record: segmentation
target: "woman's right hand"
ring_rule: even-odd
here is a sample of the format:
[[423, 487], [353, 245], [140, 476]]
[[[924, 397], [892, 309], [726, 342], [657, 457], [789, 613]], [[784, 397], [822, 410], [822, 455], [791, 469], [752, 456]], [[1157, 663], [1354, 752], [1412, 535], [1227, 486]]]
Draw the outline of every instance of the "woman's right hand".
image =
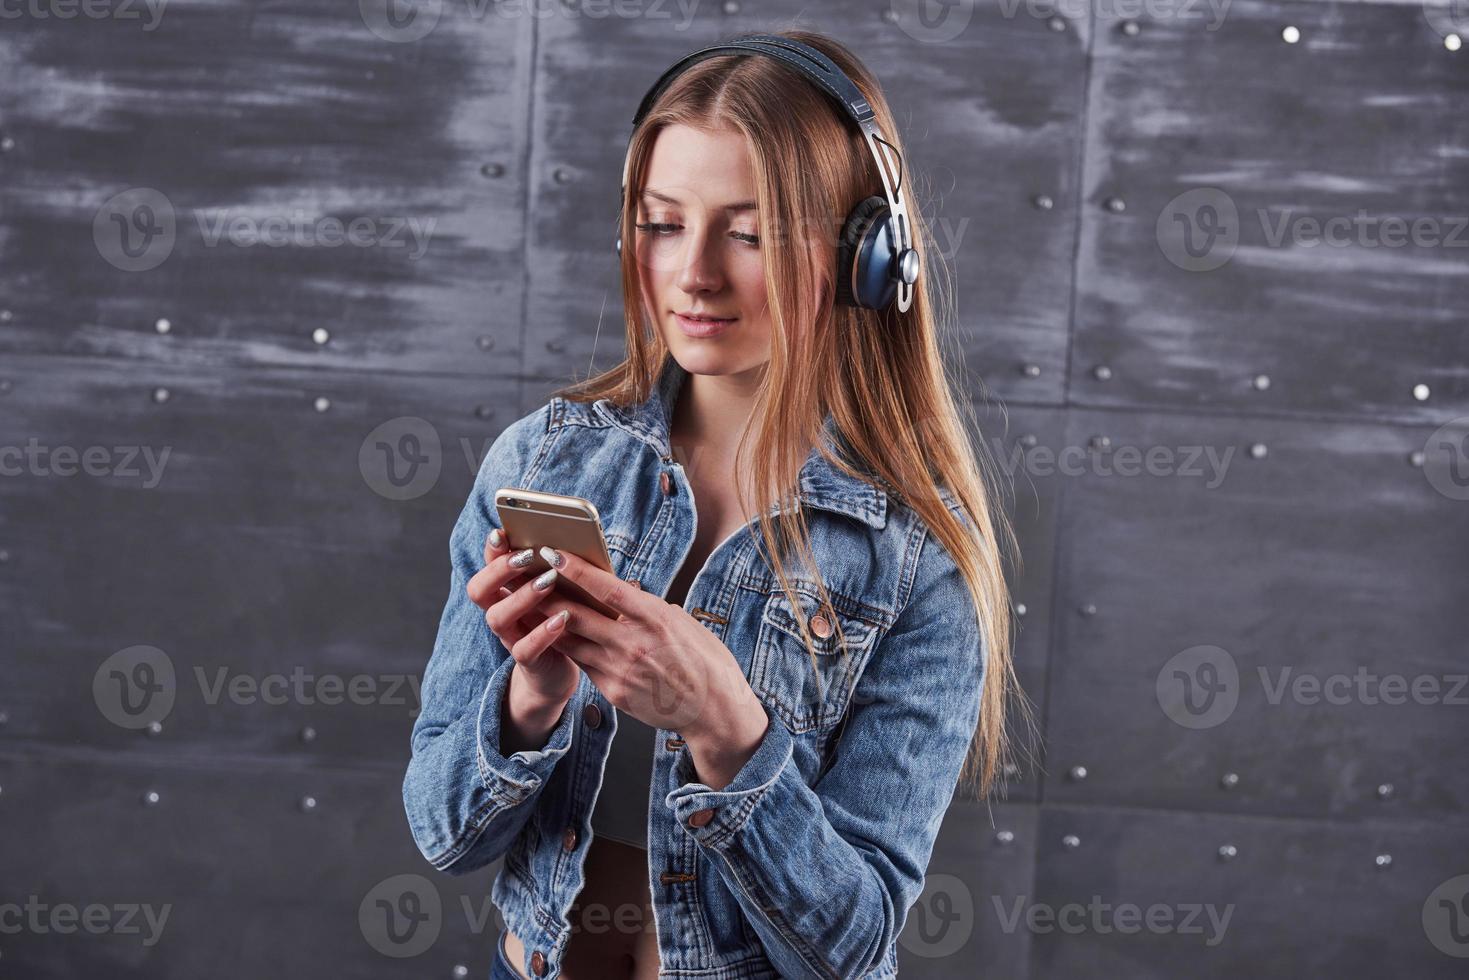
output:
[[551, 619], [538, 611], [543, 601], [555, 594], [554, 586], [539, 592], [529, 585], [534, 577], [508, 564], [512, 553], [505, 533], [497, 528], [487, 538], [484, 552], [486, 565], [469, 580], [466, 587], [469, 598], [486, 611], [486, 623], [511, 654], [517, 664], [511, 678], [517, 698], [524, 697], [526, 707], [540, 705], [557, 712], [575, 694], [582, 670], [579, 665], [558, 648], [557, 640], [576, 642], [564, 630], [564, 625], [552, 632]]

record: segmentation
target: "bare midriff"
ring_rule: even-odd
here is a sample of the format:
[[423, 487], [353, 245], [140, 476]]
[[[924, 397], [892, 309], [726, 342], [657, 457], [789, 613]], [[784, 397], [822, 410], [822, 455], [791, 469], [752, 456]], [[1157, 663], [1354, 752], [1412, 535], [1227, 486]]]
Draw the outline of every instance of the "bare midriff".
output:
[[[589, 846], [584, 870], [585, 884], [571, 908], [572, 935], [563, 958], [562, 980], [658, 980], [660, 964], [656, 932], [649, 892], [647, 851], [607, 838], [594, 838]], [[527, 980], [537, 980], [526, 973], [527, 952], [521, 939], [508, 929], [505, 938], [506, 953], [517, 974]]]

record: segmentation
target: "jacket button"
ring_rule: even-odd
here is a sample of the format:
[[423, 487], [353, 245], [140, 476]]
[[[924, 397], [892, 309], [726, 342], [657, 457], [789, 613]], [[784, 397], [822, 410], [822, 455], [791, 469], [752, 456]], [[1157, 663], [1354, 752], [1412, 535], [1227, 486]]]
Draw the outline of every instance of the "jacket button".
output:
[[569, 852], [574, 850], [577, 842], [577, 830], [573, 827], [569, 827], [564, 831], [563, 838], [563, 848]]
[[714, 809], [704, 809], [695, 812], [688, 818], [688, 825], [695, 827], [701, 827], [707, 825], [714, 816]]
[[665, 496], [672, 496], [674, 492], [675, 488], [669, 472], [665, 470], [660, 475], [660, 485], [662, 492]]
[[811, 628], [814, 634], [819, 637], [824, 639], [830, 636], [832, 632], [832, 625], [825, 615], [818, 614], [811, 619]]
[[547, 967], [545, 958], [541, 951], [536, 950], [531, 957], [531, 967], [533, 972], [538, 976], [542, 976], [547, 972]]
[[584, 723], [590, 728], [595, 729], [599, 728], [602, 720], [602, 714], [598, 706], [594, 702], [590, 702], [584, 707], [583, 714]]

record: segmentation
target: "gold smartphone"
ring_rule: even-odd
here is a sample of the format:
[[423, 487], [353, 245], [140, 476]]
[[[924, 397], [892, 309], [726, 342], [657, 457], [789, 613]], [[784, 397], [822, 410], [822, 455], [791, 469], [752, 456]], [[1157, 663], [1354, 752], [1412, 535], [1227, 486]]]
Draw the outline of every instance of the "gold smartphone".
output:
[[[593, 565], [615, 575], [597, 509], [590, 501], [576, 496], [548, 493], [519, 488], [501, 488], [496, 493], [495, 502], [501, 525], [512, 552], [536, 548], [531, 564], [521, 571], [533, 577], [551, 566], [539, 555], [539, 547], [546, 546], [576, 555]], [[559, 576], [554, 589], [615, 620], [621, 615], [564, 576]]]

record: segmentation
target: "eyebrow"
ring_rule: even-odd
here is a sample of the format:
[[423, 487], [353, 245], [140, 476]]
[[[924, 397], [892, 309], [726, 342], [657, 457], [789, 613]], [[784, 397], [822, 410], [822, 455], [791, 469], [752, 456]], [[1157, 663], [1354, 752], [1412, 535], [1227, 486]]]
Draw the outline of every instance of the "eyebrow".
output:
[[[744, 201], [724, 206], [722, 210], [732, 212], [756, 210], [758, 206], [756, 201]], [[650, 189], [646, 189], [642, 192], [644, 197], [652, 197], [664, 203], [675, 206], [681, 206], [680, 202], [672, 198]]]

